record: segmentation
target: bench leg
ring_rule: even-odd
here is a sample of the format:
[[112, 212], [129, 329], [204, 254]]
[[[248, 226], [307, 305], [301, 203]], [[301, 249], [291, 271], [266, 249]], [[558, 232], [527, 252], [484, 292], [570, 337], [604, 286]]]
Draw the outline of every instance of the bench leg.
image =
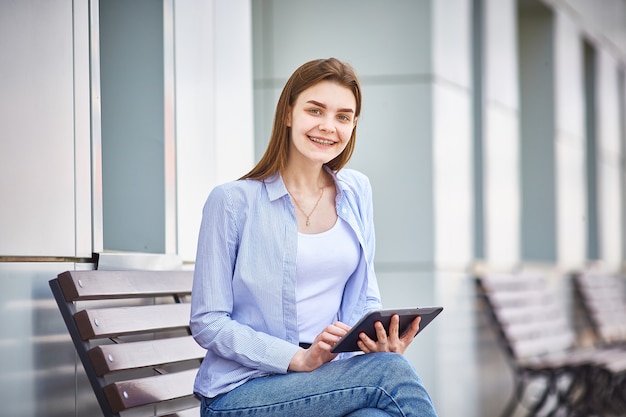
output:
[[[526, 373], [518, 374], [515, 383], [515, 388], [512, 397], [499, 417], [512, 417], [520, 406], [528, 410], [525, 416], [537, 416], [542, 409], [546, 406], [547, 401], [551, 394], [556, 394], [555, 379], [551, 373], [547, 372], [542, 375], [534, 373], [530, 374]], [[539, 398], [530, 404], [524, 404], [524, 400], [527, 396], [527, 391], [532, 381], [543, 377], [545, 380], [545, 386], [539, 395]]]

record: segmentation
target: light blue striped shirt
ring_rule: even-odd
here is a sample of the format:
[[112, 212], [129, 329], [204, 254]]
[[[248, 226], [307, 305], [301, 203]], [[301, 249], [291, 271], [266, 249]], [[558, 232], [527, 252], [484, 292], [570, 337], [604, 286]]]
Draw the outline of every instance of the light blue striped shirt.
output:
[[[297, 223], [290, 197], [280, 175], [276, 175], [264, 181], [248, 180], [235, 181], [215, 187], [205, 203], [199, 236], [192, 293], [190, 327], [195, 340], [208, 351], [196, 378], [194, 391], [208, 398], [231, 390], [250, 379], [275, 373], [286, 373], [290, 361], [298, 349], [299, 340], [296, 303], [296, 281]], [[333, 175], [337, 189], [336, 207], [338, 216], [348, 223], [357, 236], [361, 249], [359, 264], [347, 283], [338, 315], [340, 321], [353, 325], [365, 312], [381, 307], [380, 296], [373, 265], [375, 246], [371, 187], [367, 176], [350, 169], [344, 169]]]

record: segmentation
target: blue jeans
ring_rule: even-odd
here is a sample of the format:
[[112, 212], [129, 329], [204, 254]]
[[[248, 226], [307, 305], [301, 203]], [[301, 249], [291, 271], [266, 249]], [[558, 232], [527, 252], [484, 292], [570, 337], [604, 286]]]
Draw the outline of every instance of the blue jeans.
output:
[[212, 399], [203, 398], [201, 408], [201, 417], [253, 416], [320, 417], [365, 417], [402, 416], [437, 417], [431, 400], [413, 366], [401, 355], [394, 353], [371, 353], [344, 360], [330, 362], [311, 372], [295, 372], [264, 377], [253, 379], [227, 393]]

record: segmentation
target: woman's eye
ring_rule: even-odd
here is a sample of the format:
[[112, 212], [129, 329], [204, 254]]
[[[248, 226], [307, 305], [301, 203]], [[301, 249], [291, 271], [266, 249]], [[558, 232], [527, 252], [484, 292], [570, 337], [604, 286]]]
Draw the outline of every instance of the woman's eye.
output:
[[310, 109], [309, 112], [313, 114], [317, 115], [321, 114], [321, 110], [316, 108], [312, 108], [314, 109]]
[[339, 115], [338, 118], [342, 121], [350, 121], [350, 117], [346, 115]]

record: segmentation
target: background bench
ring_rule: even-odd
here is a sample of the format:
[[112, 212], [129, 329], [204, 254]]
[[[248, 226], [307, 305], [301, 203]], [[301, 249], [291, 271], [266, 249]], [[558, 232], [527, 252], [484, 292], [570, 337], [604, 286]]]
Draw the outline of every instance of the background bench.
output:
[[626, 345], [626, 289], [623, 276], [596, 270], [590, 270], [573, 274], [575, 292], [579, 305], [582, 309], [583, 315], [593, 332], [597, 344], [605, 346]]
[[[527, 415], [536, 415], [541, 412], [549, 414], [561, 410], [581, 416], [596, 415], [626, 415], [626, 410], [613, 389], [616, 382], [623, 380], [626, 356], [623, 351], [591, 347], [584, 348], [578, 347], [577, 336], [567, 311], [544, 276], [530, 273], [503, 273], [477, 276], [475, 280], [478, 295], [484, 310], [489, 317], [501, 346], [514, 373], [514, 392], [502, 415], [510, 416], [520, 409], [526, 408]], [[535, 391], [534, 398], [526, 392], [532, 383]]]
[[198, 417], [199, 413], [199, 402], [193, 395], [193, 380], [205, 352], [192, 338], [188, 327], [190, 310], [189, 302], [193, 275], [191, 271], [97, 271], [67, 271], [49, 282], [56, 301], [99, 404], [105, 417], [122, 416], [126, 410], [133, 409], [132, 416]]

